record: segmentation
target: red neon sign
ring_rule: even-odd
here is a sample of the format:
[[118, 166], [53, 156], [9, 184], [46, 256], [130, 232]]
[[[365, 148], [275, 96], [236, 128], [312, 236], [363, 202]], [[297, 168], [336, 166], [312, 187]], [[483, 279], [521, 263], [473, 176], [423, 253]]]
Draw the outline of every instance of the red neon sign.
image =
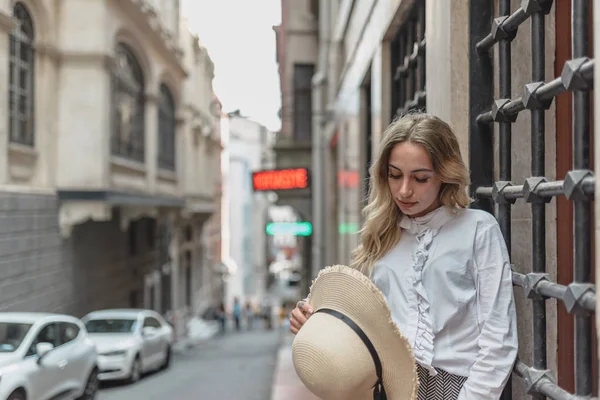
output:
[[344, 171], [338, 171], [338, 186], [345, 188], [357, 188], [359, 185], [360, 177], [358, 172], [354, 171], [342, 170]]
[[253, 186], [255, 191], [285, 190], [292, 189], [303, 189], [308, 187], [308, 171], [304, 168], [298, 168], [296, 169], [273, 170], [267, 171], [262, 171], [253, 173]]

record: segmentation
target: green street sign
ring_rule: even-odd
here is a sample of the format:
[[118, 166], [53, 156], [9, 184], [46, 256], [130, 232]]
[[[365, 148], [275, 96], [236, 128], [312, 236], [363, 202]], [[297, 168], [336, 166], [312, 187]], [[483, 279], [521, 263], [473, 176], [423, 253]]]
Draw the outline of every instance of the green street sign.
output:
[[359, 228], [358, 224], [354, 223], [341, 223], [338, 227], [338, 232], [341, 234], [353, 234], [358, 232]]
[[283, 235], [306, 236], [310, 236], [312, 233], [312, 224], [308, 222], [271, 222], [266, 225], [266, 233], [271, 236], [276, 235]]

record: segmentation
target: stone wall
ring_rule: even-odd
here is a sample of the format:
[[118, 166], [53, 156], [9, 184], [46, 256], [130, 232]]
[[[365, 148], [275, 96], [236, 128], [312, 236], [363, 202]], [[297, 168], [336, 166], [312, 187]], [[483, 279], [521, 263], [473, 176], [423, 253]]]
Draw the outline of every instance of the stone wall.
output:
[[80, 317], [93, 310], [102, 308], [142, 306], [144, 298], [144, 276], [157, 266], [157, 244], [153, 234], [152, 225], [147, 218], [136, 223], [135, 234], [120, 229], [117, 216], [106, 222], [87, 222], [75, 227], [70, 238], [61, 238], [58, 223], [58, 201], [53, 195], [9, 193], [0, 193], [0, 311], [31, 311], [67, 313]]

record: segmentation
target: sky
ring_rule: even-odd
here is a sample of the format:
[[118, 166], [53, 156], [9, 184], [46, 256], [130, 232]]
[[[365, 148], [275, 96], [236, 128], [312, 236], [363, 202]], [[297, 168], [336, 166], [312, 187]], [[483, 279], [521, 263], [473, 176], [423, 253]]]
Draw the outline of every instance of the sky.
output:
[[200, 41], [206, 48], [215, 65], [214, 91], [221, 101], [225, 112], [240, 110], [242, 114], [262, 124], [272, 131], [278, 131], [281, 124], [277, 114], [281, 105], [278, 70], [277, 72], [275, 33], [272, 28], [281, 22], [281, 0], [182, 0], [182, 11], [192, 32], [198, 34]]

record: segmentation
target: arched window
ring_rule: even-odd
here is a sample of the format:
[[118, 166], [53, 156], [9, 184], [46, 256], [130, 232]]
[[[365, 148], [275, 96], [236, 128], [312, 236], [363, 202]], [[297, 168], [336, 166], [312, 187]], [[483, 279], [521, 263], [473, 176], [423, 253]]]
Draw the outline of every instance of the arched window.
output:
[[27, 9], [22, 3], [18, 2], [13, 9], [13, 16], [18, 24], [10, 35], [9, 78], [9, 133], [11, 142], [32, 146], [34, 145], [34, 39], [34, 27], [30, 14]]
[[158, 161], [159, 168], [170, 170], [175, 170], [175, 133], [176, 127], [175, 106], [172, 94], [166, 85], [162, 84], [160, 87], [159, 102], [159, 138]]
[[144, 76], [140, 65], [133, 53], [126, 45], [119, 43], [116, 49], [116, 62], [112, 72], [112, 129], [111, 140], [112, 154], [141, 162], [144, 162], [145, 103]]

